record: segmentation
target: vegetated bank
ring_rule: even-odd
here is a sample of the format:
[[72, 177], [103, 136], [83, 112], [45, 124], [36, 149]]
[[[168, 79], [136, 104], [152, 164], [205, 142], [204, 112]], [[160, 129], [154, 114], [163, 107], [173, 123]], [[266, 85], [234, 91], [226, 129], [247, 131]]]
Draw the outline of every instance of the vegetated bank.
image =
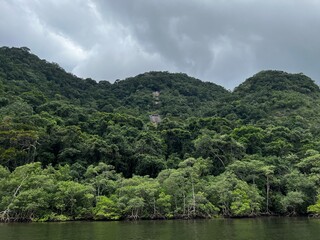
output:
[[[64, 71], [58, 64], [49, 63], [30, 53], [30, 49], [1, 47], [0, 55], [0, 221], [53, 221], [86, 219], [103, 220], [136, 219], [205, 218], [217, 216], [239, 217], [275, 214], [288, 216], [320, 213], [318, 192], [320, 165], [319, 123], [320, 103], [319, 87], [309, 78], [302, 74], [291, 74], [280, 71], [263, 71], [246, 80], [232, 92], [212, 83], [206, 83], [182, 73], [150, 72], [113, 83], [106, 81], [97, 82], [91, 79], [81, 79]], [[151, 123], [148, 117], [153, 114], [161, 116], [161, 123]]]

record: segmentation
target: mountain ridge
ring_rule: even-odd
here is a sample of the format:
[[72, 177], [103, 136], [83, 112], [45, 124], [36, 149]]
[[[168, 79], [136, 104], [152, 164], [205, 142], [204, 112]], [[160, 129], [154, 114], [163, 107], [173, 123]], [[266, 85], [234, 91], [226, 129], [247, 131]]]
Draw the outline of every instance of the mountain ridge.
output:
[[[291, 74], [281, 71], [262, 71], [247, 79], [231, 92], [214, 83], [202, 81], [182, 73], [156, 72], [148, 72], [111, 83], [107, 81], [97, 82], [89, 78], [83, 79], [65, 71], [57, 63], [49, 63], [32, 54], [28, 48], [15, 48], [1, 47], [0, 52], [0, 78], [7, 81], [14, 81], [10, 88], [14, 95], [28, 95], [28, 91], [38, 90], [38, 99], [33, 100], [40, 103], [47, 98], [54, 99], [77, 99], [82, 105], [95, 107], [100, 110], [111, 111], [115, 108], [125, 107], [136, 108], [136, 115], [158, 112], [163, 115], [186, 116], [185, 112], [197, 116], [211, 116], [217, 114], [217, 111], [207, 111], [202, 108], [221, 106], [227, 102], [229, 104], [241, 98], [245, 98], [252, 93], [257, 100], [252, 102], [263, 102], [265, 98], [269, 98], [270, 91], [289, 91], [319, 97], [319, 87], [309, 78], [302, 74]], [[161, 91], [161, 99], [158, 106], [154, 106], [151, 91]], [[171, 108], [172, 102], [176, 103], [176, 108]], [[19, 84], [24, 85], [24, 89], [19, 88]]]

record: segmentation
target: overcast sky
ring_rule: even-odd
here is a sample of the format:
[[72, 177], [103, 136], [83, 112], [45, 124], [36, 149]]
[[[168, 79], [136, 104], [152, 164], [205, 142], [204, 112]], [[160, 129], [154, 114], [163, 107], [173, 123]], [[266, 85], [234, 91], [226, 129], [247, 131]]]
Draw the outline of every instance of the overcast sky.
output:
[[184, 72], [201, 80], [214, 82], [227, 88], [232, 89], [247, 78], [262, 70], [274, 69], [295, 73], [303, 72], [317, 82], [320, 83], [320, 0], [121, 0], [0, 0], [0, 46], [28, 46], [34, 54], [49, 61], [57, 63], [68, 71], [84, 78], [90, 77], [96, 80], [107, 80], [111, 82], [152, 70], [161, 70], [173, 72]]

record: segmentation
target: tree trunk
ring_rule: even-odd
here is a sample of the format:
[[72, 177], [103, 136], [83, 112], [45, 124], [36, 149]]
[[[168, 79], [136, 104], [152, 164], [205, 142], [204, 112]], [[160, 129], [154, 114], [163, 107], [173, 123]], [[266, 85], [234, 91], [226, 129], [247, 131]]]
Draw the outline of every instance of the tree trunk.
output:
[[196, 201], [195, 197], [194, 184], [192, 179], [192, 188], [193, 202], [193, 214], [195, 217], [196, 213]]
[[183, 195], [183, 215], [185, 216], [186, 200], [185, 194], [183, 194]]
[[0, 212], [0, 221], [2, 221], [7, 222], [11, 220], [10, 211], [11, 211], [10, 208], [13, 201], [16, 197], [18, 195], [19, 191], [20, 190], [22, 186], [24, 181], [28, 178], [28, 174], [25, 178], [23, 178], [20, 184], [15, 190], [11, 200], [7, 207], [4, 211]]
[[266, 213], [269, 213], [269, 196], [270, 186], [269, 181], [269, 177], [267, 174], [266, 179]]

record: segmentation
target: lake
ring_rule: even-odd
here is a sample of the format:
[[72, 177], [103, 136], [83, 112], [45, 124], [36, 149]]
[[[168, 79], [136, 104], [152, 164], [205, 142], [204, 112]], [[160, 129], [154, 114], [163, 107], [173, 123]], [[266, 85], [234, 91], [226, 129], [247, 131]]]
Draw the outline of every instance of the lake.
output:
[[278, 239], [299, 240], [320, 239], [320, 220], [307, 218], [273, 218], [237, 219], [188, 220], [145, 221], [128, 222], [130, 221], [114, 222], [75, 222], [53, 223], [18, 223], [0, 224], [0, 239], [3, 240], [100, 240], [111, 240], [115, 239], [124, 240], [180, 240], [195, 239], [204, 240], [208, 239], [217, 240], [280, 240]]

